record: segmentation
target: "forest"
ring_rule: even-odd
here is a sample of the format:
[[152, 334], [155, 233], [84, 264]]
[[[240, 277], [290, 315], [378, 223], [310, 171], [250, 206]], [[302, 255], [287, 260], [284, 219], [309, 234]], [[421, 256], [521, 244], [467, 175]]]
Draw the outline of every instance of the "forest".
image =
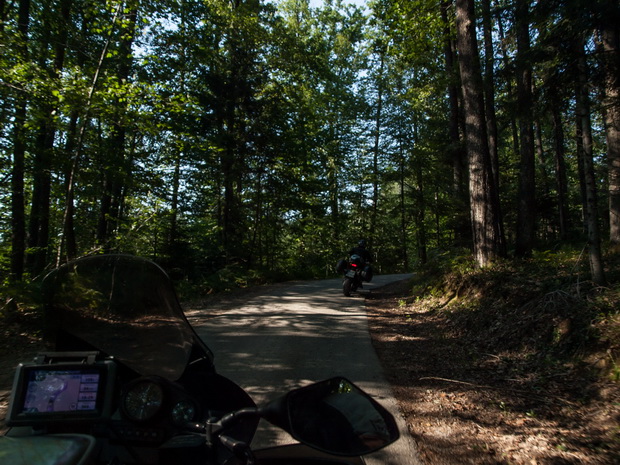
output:
[[467, 256], [480, 268], [504, 259], [526, 259], [542, 251], [572, 248], [586, 256], [592, 282], [605, 284], [605, 258], [620, 246], [620, 8], [615, 0], [369, 0], [364, 8], [341, 0], [328, 0], [316, 8], [307, 0], [0, 0], [0, 267], [3, 287], [37, 278], [48, 269], [80, 255], [110, 252], [138, 254], [160, 262], [177, 277], [197, 282], [249, 278], [271, 280], [335, 276], [334, 265], [361, 237], [369, 241], [379, 273], [409, 271], [439, 256]]

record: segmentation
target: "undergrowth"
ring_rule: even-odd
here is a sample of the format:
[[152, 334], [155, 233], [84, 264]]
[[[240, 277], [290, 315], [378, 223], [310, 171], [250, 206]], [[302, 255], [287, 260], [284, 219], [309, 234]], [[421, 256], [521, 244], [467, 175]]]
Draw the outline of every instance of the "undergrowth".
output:
[[581, 376], [593, 379], [620, 381], [620, 288], [617, 264], [610, 257], [607, 273], [610, 284], [604, 287], [597, 286], [588, 279], [588, 269], [577, 252], [546, 252], [535, 255], [532, 259], [519, 261], [506, 261], [484, 269], [476, 269], [468, 258], [440, 257], [414, 277], [411, 297], [404, 303], [412, 311], [444, 312], [448, 317], [453, 333], [481, 353], [490, 353], [511, 361], [513, 376], [536, 373], [539, 378], [554, 376], [559, 372], [567, 374], [579, 371]]

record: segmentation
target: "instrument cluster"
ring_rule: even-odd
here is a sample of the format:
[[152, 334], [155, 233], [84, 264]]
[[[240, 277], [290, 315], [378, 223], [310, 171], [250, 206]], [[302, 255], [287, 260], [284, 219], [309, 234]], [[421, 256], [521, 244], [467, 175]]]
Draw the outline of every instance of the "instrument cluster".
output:
[[134, 380], [125, 387], [121, 396], [120, 408], [124, 418], [136, 423], [144, 423], [155, 422], [160, 423], [170, 421], [177, 426], [181, 427], [189, 422], [196, 421], [200, 414], [198, 403], [179, 386], [157, 377], [144, 377]]

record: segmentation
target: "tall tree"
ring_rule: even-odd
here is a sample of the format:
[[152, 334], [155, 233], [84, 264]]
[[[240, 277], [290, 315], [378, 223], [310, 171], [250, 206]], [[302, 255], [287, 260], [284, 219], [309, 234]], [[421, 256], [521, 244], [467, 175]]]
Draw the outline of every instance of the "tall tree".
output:
[[119, 36], [113, 82], [118, 94], [112, 97], [113, 119], [109, 145], [109, 149], [105, 151], [103, 163], [102, 180], [102, 192], [96, 237], [99, 244], [106, 250], [110, 250], [109, 237], [115, 230], [122, 219], [121, 214], [124, 194], [131, 177], [131, 159], [126, 147], [126, 141], [129, 122], [127, 116], [128, 101], [130, 96], [130, 76], [133, 60], [133, 54], [132, 47], [135, 40], [136, 26], [140, 1], [133, 0], [125, 4], [123, 13], [119, 22], [118, 32]]
[[516, 70], [517, 76], [518, 111], [520, 142], [520, 170], [518, 200], [517, 233], [515, 255], [522, 257], [527, 257], [531, 255], [535, 236], [535, 158], [532, 108], [533, 104], [532, 87], [532, 71], [529, 55], [530, 51], [529, 0], [516, 0], [515, 7], [515, 24], [517, 44]]
[[572, 30], [572, 26], [567, 26], [569, 14], [550, 3], [540, 3], [532, 11], [532, 23], [536, 28], [537, 42], [533, 50], [542, 60], [536, 63], [541, 83], [537, 106], [542, 115], [550, 115], [549, 139], [552, 146], [548, 148], [553, 154], [553, 167], [555, 182], [551, 192], [555, 194], [556, 215], [557, 221], [554, 227], [559, 233], [559, 239], [563, 241], [568, 240], [572, 234], [572, 225], [576, 222], [571, 216], [569, 175], [574, 168], [570, 162], [570, 154], [565, 133], [565, 119], [571, 116], [569, 103], [574, 99], [573, 84], [573, 73], [568, 72], [571, 68], [568, 63], [573, 55], [566, 40], [567, 30]]
[[112, 18], [107, 18], [107, 10], [103, 8], [103, 18], [98, 18], [94, 12], [87, 10], [82, 11], [82, 39], [86, 41], [86, 36], [91, 29], [98, 29], [93, 26], [93, 22], [99, 21], [106, 26], [100, 29], [107, 33], [103, 40], [103, 44], [91, 71], [88, 66], [89, 60], [79, 53], [78, 63], [85, 67], [81, 70], [85, 74], [92, 71], [92, 75], [86, 94], [81, 102], [81, 108], [72, 110], [70, 128], [66, 147], [71, 149], [67, 151], [71, 161], [66, 165], [65, 180], [65, 188], [64, 211], [62, 217], [62, 225], [60, 229], [62, 233], [57, 255], [57, 263], [62, 259], [64, 249], [67, 258], [73, 258], [77, 253], [76, 235], [74, 222], [76, 194], [79, 174], [83, 162], [84, 146], [86, 142], [87, 130], [91, 124], [94, 102], [98, 85], [101, 77], [104, 72], [105, 62], [112, 43], [112, 38], [123, 6], [121, 2], [115, 7]]
[[610, 242], [617, 252], [620, 248], [620, 15], [617, 3], [613, 0], [607, 0], [603, 5], [601, 19], [601, 39], [603, 54], [603, 66], [605, 79], [604, 90], [604, 100], [603, 104], [607, 146], [607, 154], [609, 174], [609, 202]]
[[[499, 43], [499, 49], [501, 53], [501, 60], [504, 68], [507, 70], [511, 69], [510, 57], [511, 55], [508, 44], [512, 41], [507, 36], [505, 30], [504, 19], [501, 13], [503, 9], [499, 8], [496, 8], [496, 23], [498, 27]], [[515, 155], [520, 153], [519, 134], [516, 113], [513, 109], [509, 109], [507, 116], [509, 119], [512, 143], [512, 149]], [[506, 94], [509, 96], [513, 96], [514, 92], [514, 86], [513, 79], [504, 79], [503, 85], [506, 89]]]
[[[27, 97], [23, 89], [18, 89], [14, 119], [13, 148], [13, 165], [11, 175], [11, 205], [12, 223], [11, 234], [12, 238], [11, 261], [11, 275], [13, 279], [21, 280], [24, 270], [26, 231], [25, 210], [24, 179], [26, 143], [26, 125]], [[19, 5], [17, 23], [17, 39], [16, 43], [19, 57], [24, 65], [29, 60], [28, 44], [28, 35], [30, 19], [30, 0], [20, 0]], [[23, 81], [20, 85], [26, 84]]]
[[471, 236], [471, 224], [470, 215], [466, 215], [469, 210], [466, 165], [466, 154], [462, 140], [465, 130], [461, 109], [461, 100], [459, 90], [459, 77], [455, 43], [451, 18], [453, 17], [453, 5], [451, 1], [443, 1], [441, 5], [441, 17], [444, 25], [443, 32], [445, 67], [447, 77], [450, 114], [449, 119], [449, 134], [450, 142], [449, 149], [453, 175], [452, 195], [454, 203], [462, 208], [455, 209], [454, 232], [456, 242], [463, 244], [469, 243]]
[[[553, 146], [556, 187], [557, 193], [557, 207], [559, 222], [560, 239], [564, 240], [568, 239], [571, 223], [569, 212], [568, 186], [565, 150], [565, 141], [562, 117], [560, 106], [556, 104], [551, 104], [554, 147]], [[554, 102], [560, 102], [559, 97], [554, 91], [550, 94], [557, 96], [551, 100]]]
[[482, 8], [482, 21], [484, 44], [484, 74], [483, 78], [484, 88], [485, 109], [489, 142], [489, 149], [491, 156], [494, 182], [499, 187], [500, 183], [498, 145], [498, 134], [495, 99], [495, 62], [493, 38], [493, 24], [491, 10], [490, 0], [483, 0], [481, 4]]
[[377, 94], [375, 120], [375, 127], [373, 133], [374, 144], [373, 145], [372, 180], [372, 202], [373, 204], [370, 225], [370, 230], [374, 234], [376, 230], [376, 225], [378, 220], [379, 200], [380, 187], [379, 182], [379, 162], [381, 150], [381, 136], [383, 113], [382, 115], [384, 94], [384, 83], [386, 52], [387, 46], [382, 41], [378, 40], [376, 47], [379, 61], [379, 67], [377, 81]]
[[493, 181], [492, 164], [488, 144], [484, 106], [482, 80], [478, 50], [474, 6], [474, 0], [456, 0], [457, 43], [458, 57], [462, 85], [466, 128], [465, 132], [469, 170], [469, 190], [471, 209], [474, 257], [477, 264], [482, 267], [490, 265], [496, 259], [504, 255], [504, 243], [500, 226], [499, 209], [499, 198], [496, 185]]
[[592, 280], [597, 284], [602, 285], [606, 283], [601, 248], [601, 240], [598, 209], [597, 190], [597, 184], [595, 176], [590, 101], [588, 87], [587, 67], [584, 41], [583, 37], [576, 37], [574, 44], [577, 72], [576, 95], [576, 115], [578, 127], [578, 136], [581, 140], [581, 160], [584, 177], [585, 205], [585, 216], [588, 239], [589, 259]]
[[50, 237], [50, 220], [52, 177], [57, 129], [57, 117], [59, 113], [60, 77], [64, 67], [73, 0], [62, 0], [57, 8], [46, 8], [47, 14], [43, 17], [41, 25], [44, 31], [38, 45], [39, 67], [43, 70], [44, 78], [47, 83], [44, 95], [34, 101], [37, 115], [35, 119], [38, 132], [33, 149], [33, 177], [28, 240], [29, 254], [27, 259], [31, 273], [37, 275], [43, 271], [48, 261], [48, 252]]

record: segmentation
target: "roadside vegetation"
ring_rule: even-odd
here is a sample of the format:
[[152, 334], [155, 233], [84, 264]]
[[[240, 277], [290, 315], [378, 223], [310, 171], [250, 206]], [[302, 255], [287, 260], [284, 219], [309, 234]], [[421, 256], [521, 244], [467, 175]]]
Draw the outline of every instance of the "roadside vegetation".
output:
[[508, 351], [517, 350], [526, 353], [530, 358], [583, 361], [589, 356], [601, 355], [595, 364], [598, 368], [607, 369], [610, 377], [620, 380], [616, 361], [620, 347], [620, 322], [618, 310], [620, 291], [617, 275], [620, 263], [609, 258], [609, 284], [605, 286], [596, 285], [589, 278], [587, 259], [578, 251], [542, 252], [527, 260], [505, 261], [485, 269], [477, 269], [466, 259], [438, 260], [427, 266], [414, 283], [411, 296], [402, 304], [413, 308], [432, 309], [445, 312], [454, 326], [467, 333], [477, 345]]
[[595, 285], [588, 279], [587, 264], [579, 251], [537, 253], [532, 259], [500, 263], [483, 270], [475, 269], [467, 259], [439, 257], [409, 282], [387, 287], [368, 302], [374, 343], [425, 461], [430, 464], [617, 464], [620, 457], [620, 288], [617, 283], [618, 263], [608, 256], [610, 284], [605, 287]]

